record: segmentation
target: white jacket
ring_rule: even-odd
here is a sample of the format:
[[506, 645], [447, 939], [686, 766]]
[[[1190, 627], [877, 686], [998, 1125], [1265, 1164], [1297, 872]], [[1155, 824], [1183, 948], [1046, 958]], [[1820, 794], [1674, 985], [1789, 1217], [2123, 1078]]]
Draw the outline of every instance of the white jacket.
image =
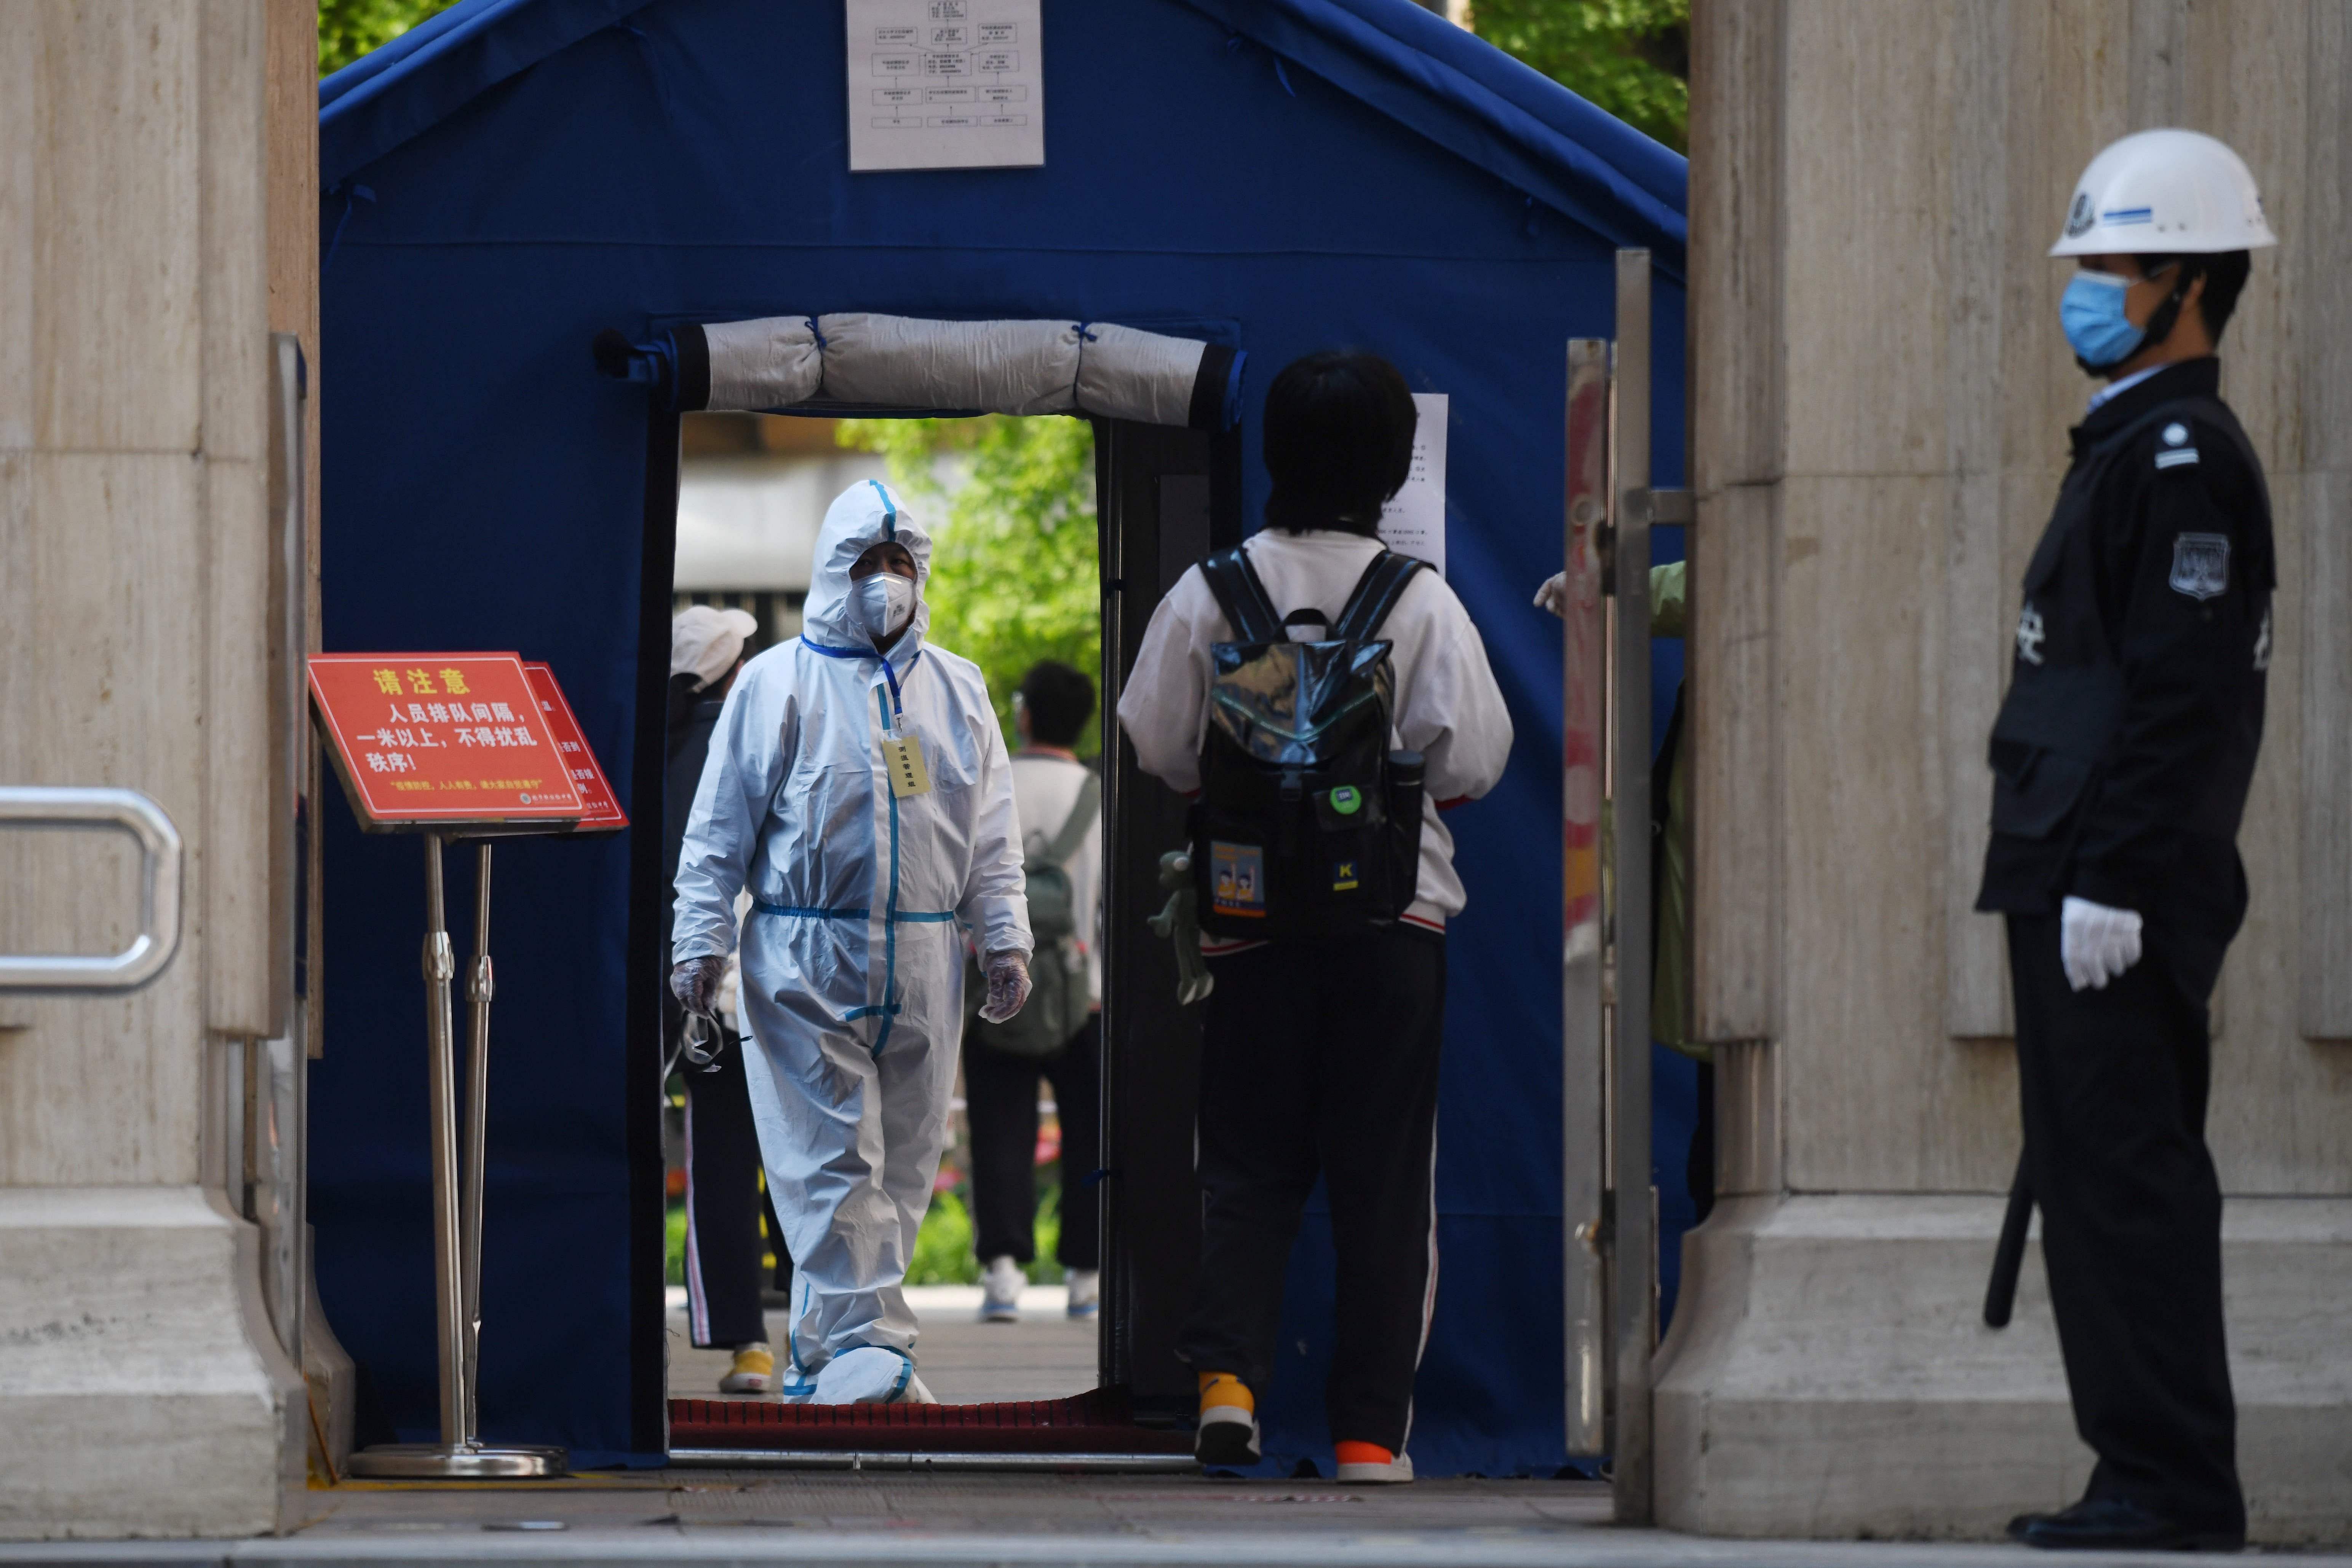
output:
[[[1499, 780], [1507, 761], [1514, 731], [1476, 629], [1454, 593], [1433, 570], [1416, 573], [1382, 626], [1395, 679], [1394, 747], [1422, 752], [1425, 758], [1424, 816], [1417, 898], [1403, 918], [1440, 931], [1466, 901], [1440, 808], [1483, 795]], [[1234, 635], [1199, 567], [1187, 571], [1155, 610], [1134, 668], [1123, 687], [1118, 715], [1144, 770], [1187, 795], [1198, 791], [1213, 647]], [[1270, 529], [1248, 539], [1244, 548], [1278, 614], [1313, 607], [1337, 618], [1380, 545], [1376, 540], [1342, 531], [1315, 531], [1294, 534]]]

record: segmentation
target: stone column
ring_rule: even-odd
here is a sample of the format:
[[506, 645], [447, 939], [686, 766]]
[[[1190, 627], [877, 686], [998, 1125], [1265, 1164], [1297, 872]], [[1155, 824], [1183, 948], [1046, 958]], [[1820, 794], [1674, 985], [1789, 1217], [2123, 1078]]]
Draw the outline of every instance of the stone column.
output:
[[2030, 1257], [2014, 1324], [1990, 1331], [1978, 1316], [2019, 1133], [2000, 927], [1970, 910], [1990, 794], [1983, 744], [2004, 683], [2021, 582], [2089, 391], [2056, 326], [2065, 264], [2044, 259], [2081, 166], [2131, 129], [2179, 124], [2218, 134], [2249, 159], [2284, 245], [2262, 254], [2223, 347], [2225, 389], [2269, 467], [2282, 574], [2267, 737], [2241, 843], [2254, 891], [2218, 996], [2211, 1137], [2223, 1177], [2228, 1299], [2244, 1472], [2257, 1539], [2290, 1542], [2352, 1532], [2352, 1342], [2340, 1310], [2352, 1288], [2352, 11], [2333, 0], [1698, 0], [1694, 8], [1692, 123], [1696, 1018], [1718, 1047], [1722, 1205], [1686, 1243], [1682, 1306], [1657, 1370], [1658, 1517], [1671, 1526], [1727, 1534], [1991, 1536], [2012, 1512], [2072, 1501], [2093, 1460], [2074, 1432], [2038, 1256]]
[[[0, 1535], [237, 1535], [278, 1529], [301, 1500], [310, 1420], [301, 1384], [264, 1313], [257, 1232], [226, 1201], [219, 1059], [227, 1044], [284, 1031], [268, 957], [276, 736], [270, 723], [268, 344], [274, 314], [315, 322], [313, 274], [289, 262], [284, 298], [272, 298], [270, 139], [313, 135], [312, 46], [276, 49], [303, 79], [291, 117], [270, 118], [268, 69], [273, 29], [316, 27], [309, 0], [15, 0], [0, 26], [0, 783], [125, 786], [145, 792], [172, 816], [186, 847], [182, 945], [160, 979], [130, 995], [0, 997]], [[135, 856], [110, 834], [0, 835], [0, 945], [13, 952], [113, 952], [136, 926]], [[289, 201], [316, 163], [297, 148], [281, 160], [278, 222], [314, 234], [315, 203]]]

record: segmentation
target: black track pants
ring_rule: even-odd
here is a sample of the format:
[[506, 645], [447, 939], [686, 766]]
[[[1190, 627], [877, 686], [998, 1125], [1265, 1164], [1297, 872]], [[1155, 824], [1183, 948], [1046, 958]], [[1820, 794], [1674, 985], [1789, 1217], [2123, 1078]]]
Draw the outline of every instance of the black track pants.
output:
[[1197, 1136], [1204, 1226], [1198, 1288], [1178, 1352], [1197, 1372], [1231, 1372], [1261, 1393], [1271, 1379], [1286, 1268], [1299, 1218], [1319, 1171], [1326, 1178], [1337, 1253], [1335, 1350], [1326, 1401], [1331, 1437], [1403, 1450], [1410, 1424], [1412, 1390], [1436, 1286], [1433, 1178], [1444, 989], [1444, 937], [1401, 924], [1336, 942], [1279, 942], [1211, 961], [1216, 986], [1205, 1005]]
[[[748, 1095], [741, 1039], [730, 1029], [710, 1070], [697, 1068], [680, 1056], [678, 1070], [686, 1089], [685, 1148], [687, 1231], [684, 1258], [690, 1333], [694, 1346], [731, 1348], [767, 1338], [761, 1307], [761, 1156]], [[779, 1243], [776, 1286], [782, 1289], [789, 1282], [790, 1258]], [[672, 1004], [681, 1025], [684, 1014]]]
[[2060, 922], [2054, 916], [2008, 916], [2028, 1177], [2043, 1215], [2043, 1255], [2079, 1434], [2099, 1457], [2088, 1495], [2125, 1497], [2191, 1528], [2242, 1531], [2245, 1510], [2234, 1463], [2235, 1412], [2225, 1352], [2220, 1234], [2221, 1198], [2204, 1133], [2210, 1058], [2207, 1006], [2154, 952], [2102, 990], [2071, 991], [2060, 963]]
[[964, 1079], [971, 1148], [975, 1252], [982, 1261], [1007, 1255], [1024, 1266], [1034, 1258], [1035, 1211], [1034, 1149], [1038, 1130], [1038, 1087], [1041, 1077], [1052, 1084], [1061, 1130], [1059, 1261], [1066, 1268], [1093, 1270], [1099, 1267], [1099, 1186], [1090, 1180], [1100, 1164], [1100, 1015], [1095, 1014], [1058, 1055], [1044, 1058], [1016, 1056], [980, 1043], [968, 1033], [964, 1051]]

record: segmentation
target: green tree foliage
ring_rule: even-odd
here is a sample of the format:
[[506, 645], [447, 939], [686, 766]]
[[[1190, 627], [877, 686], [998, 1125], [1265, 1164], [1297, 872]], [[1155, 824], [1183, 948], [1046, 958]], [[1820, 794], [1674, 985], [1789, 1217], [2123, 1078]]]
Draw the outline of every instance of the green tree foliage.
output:
[[453, 0], [320, 0], [318, 36], [320, 76], [324, 77], [362, 57], [453, 4]]
[[[981, 665], [1011, 746], [1011, 695], [1024, 674], [1039, 658], [1057, 658], [1097, 679], [1100, 658], [1100, 591], [1092, 426], [1082, 418], [986, 416], [971, 419], [866, 419], [843, 421], [838, 437], [844, 446], [886, 455], [894, 482], [933, 526], [935, 544], [926, 597], [931, 607], [929, 639]], [[1084, 753], [1098, 750], [1098, 729], [1090, 724], [1078, 747]]]
[[1479, 36], [1656, 140], [1681, 152], [1687, 149], [1687, 47], [1689, 0], [1474, 0], [1470, 23]]

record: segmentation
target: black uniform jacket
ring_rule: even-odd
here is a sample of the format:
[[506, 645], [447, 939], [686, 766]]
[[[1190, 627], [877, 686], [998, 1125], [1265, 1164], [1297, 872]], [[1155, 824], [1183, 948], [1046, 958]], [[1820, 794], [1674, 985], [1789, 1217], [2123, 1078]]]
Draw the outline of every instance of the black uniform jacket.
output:
[[2152, 947], [2172, 946], [2198, 970], [2217, 965], [2245, 910], [2245, 882], [2234, 843], [2263, 730], [2275, 574], [2270, 509], [2262, 470], [2235, 417], [2218, 399], [2219, 362], [2210, 357], [2171, 365], [2102, 405], [2072, 431], [2073, 458], [2053, 517], [2028, 569], [2009, 692], [1992, 732], [1993, 829], [1978, 909], [2048, 914], [2066, 894], [2144, 914]]

